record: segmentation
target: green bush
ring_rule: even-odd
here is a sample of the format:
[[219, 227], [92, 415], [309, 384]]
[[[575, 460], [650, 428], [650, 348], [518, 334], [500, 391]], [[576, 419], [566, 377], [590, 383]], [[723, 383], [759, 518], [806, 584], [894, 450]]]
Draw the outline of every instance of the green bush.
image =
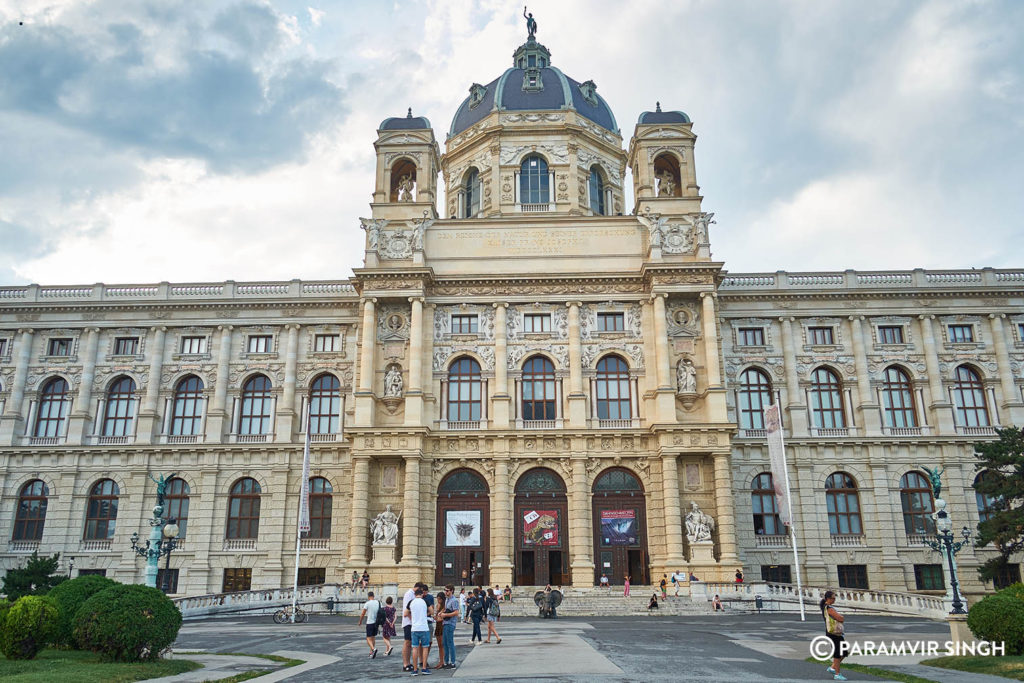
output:
[[1024, 601], [1024, 583], [1020, 583], [1018, 582], [1007, 587], [999, 591], [997, 594], [1010, 596], [1022, 601]]
[[74, 617], [74, 638], [79, 647], [99, 653], [105, 660], [128, 662], [158, 659], [161, 651], [171, 645], [176, 637], [182, 621], [181, 614], [170, 598], [157, 589], [139, 585], [123, 585], [119, 584], [96, 593], [86, 600]]
[[49, 598], [38, 596], [23, 596], [7, 610], [0, 633], [0, 649], [6, 658], [13, 660], [32, 659], [51, 641], [57, 618], [57, 608]]
[[989, 641], [1005, 643], [1005, 655], [1024, 655], [1024, 601], [1009, 594], [1000, 593], [985, 597], [970, 608], [967, 623], [969, 628], [977, 638]]
[[93, 595], [110, 587], [117, 585], [117, 582], [103, 576], [95, 575], [85, 575], [62, 583], [53, 588], [47, 595], [56, 604], [58, 611], [57, 625], [53, 643], [58, 646], [71, 647], [75, 645], [73, 632], [74, 618], [80, 607]]

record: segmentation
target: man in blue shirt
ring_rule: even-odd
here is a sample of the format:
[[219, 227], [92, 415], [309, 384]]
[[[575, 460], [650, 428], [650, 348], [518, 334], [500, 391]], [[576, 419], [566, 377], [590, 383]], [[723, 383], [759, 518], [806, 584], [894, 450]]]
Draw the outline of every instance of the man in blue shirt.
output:
[[454, 586], [450, 584], [445, 586], [445, 604], [438, 615], [439, 618], [443, 618], [443, 632], [444, 654], [445, 659], [443, 668], [456, 669], [456, 655], [454, 635], [460, 612], [459, 598], [454, 595]]

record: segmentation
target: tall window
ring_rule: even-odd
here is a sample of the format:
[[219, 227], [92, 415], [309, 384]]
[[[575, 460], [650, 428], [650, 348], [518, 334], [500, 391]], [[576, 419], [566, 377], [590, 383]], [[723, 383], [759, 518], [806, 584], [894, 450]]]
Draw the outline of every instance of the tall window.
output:
[[482, 383], [480, 366], [473, 358], [464, 357], [457, 360], [450, 366], [448, 374], [448, 397], [447, 420], [452, 421], [476, 421], [481, 419], [482, 401]]
[[778, 513], [777, 500], [773, 484], [773, 479], [771, 473], [762, 473], [753, 478], [751, 496], [752, 503], [754, 532], [758, 535], [782, 535], [786, 534]]
[[907, 373], [895, 366], [885, 369], [882, 389], [883, 409], [887, 428], [913, 428], [918, 426], [916, 416], [913, 394], [913, 385]]
[[201, 429], [203, 406], [203, 396], [204, 384], [200, 378], [194, 375], [190, 375], [180, 380], [175, 389], [172, 405], [172, 414], [170, 426], [170, 435], [183, 436], [198, 435]]
[[333, 491], [331, 484], [324, 477], [312, 477], [309, 482], [310, 488], [309, 500], [310, 524], [309, 538], [330, 539], [331, 531]]
[[[994, 508], [995, 503], [999, 500], [1000, 497], [976, 491], [975, 494], [980, 523], [986, 521], [992, 517], [996, 512]], [[997, 476], [990, 471], [986, 470], [978, 474], [974, 481], [974, 486], [976, 489], [980, 482], [993, 480]]]
[[248, 380], [243, 387], [241, 398], [241, 406], [238, 433], [244, 435], [258, 435], [270, 433], [271, 425], [272, 396], [270, 380], [266, 376], [256, 375]]
[[35, 427], [33, 434], [36, 437], [43, 437], [50, 438], [60, 436], [68, 407], [68, 384], [63, 378], [54, 378], [47, 382], [41, 392]]
[[931, 515], [934, 511], [932, 492], [928, 481], [921, 472], [913, 471], [902, 476], [900, 483], [900, 495], [906, 533], [920, 535], [935, 533], [935, 522]]
[[115, 482], [109, 479], [104, 479], [97, 482], [91, 489], [87, 504], [86, 525], [84, 536], [84, 540], [104, 540], [112, 538], [115, 532], [119, 495], [119, 488]]
[[480, 211], [481, 197], [481, 185], [478, 170], [472, 167], [467, 174], [463, 187], [464, 193], [464, 218], [471, 218], [477, 215]]
[[631, 419], [631, 392], [628, 366], [624, 360], [617, 356], [611, 355], [603, 358], [598, 362], [596, 370], [597, 415], [598, 419]]
[[606, 215], [604, 184], [599, 168], [596, 165], [591, 167], [589, 179], [590, 207], [595, 215]]
[[859, 535], [863, 533], [861, 522], [858, 491], [855, 480], [849, 475], [843, 472], [836, 472], [829, 476], [825, 483], [827, 510], [830, 534], [835, 535], [842, 534]]
[[103, 436], [126, 436], [132, 434], [132, 422], [134, 417], [135, 395], [136, 386], [134, 380], [128, 377], [121, 377], [110, 386], [107, 394], [104, 415]]
[[340, 381], [332, 374], [322, 374], [311, 385], [309, 411], [309, 426], [311, 434], [336, 434], [339, 430], [339, 421], [341, 394], [340, 389]]
[[165, 517], [175, 519], [179, 527], [179, 538], [184, 539], [186, 534], [189, 511], [190, 486], [183, 479], [176, 477], [167, 482], [164, 496], [165, 512]]
[[314, 352], [320, 353], [331, 352], [338, 352], [340, 344], [340, 337], [336, 334], [317, 334], [314, 338]]
[[816, 428], [827, 429], [846, 428], [842, 398], [842, 383], [836, 374], [827, 368], [818, 368], [813, 373], [811, 378], [810, 397], [813, 423]]
[[548, 204], [550, 200], [549, 176], [547, 162], [539, 156], [530, 156], [522, 161], [520, 172], [520, 204]]
[[556, 418], [556, 406], [555, 371], [552, 362], [546, 358], [540, 356], [536, 356], [529, 359], [524, 363], [522, 375], [522, 420], [552, 420]]
[[955, 369], [953, 392], [956, 420], [957, 425], [963, 427], [978, 427], [989, 426], [989, 419], [982, 381], [977, 373], [967, 365], [961, 365]]
[[42, 537], [48, 502], [48, 488], [43, 481], [37, 479], [27, 482], [21, 489], [16, 512], [12, 539], [18, 541], [39, 541]]
[[260, 510], [260, 499], [261, 489], [259, 483], [251, 478], [243, 478], [234, 483], [230, 491], [228, 518], [226, 538], [231, 539], [254, 539], [258, 537]]
[[740, 385], [738, 395], [738, 408], [740, 428], [747, 430], [758, 430], [765, 429], [764, 416], [764, 409], [772, 404], [772, 389], [770, 381], [766, 374], [758, 369], [751, 368], [744, 371], [740, 377]]

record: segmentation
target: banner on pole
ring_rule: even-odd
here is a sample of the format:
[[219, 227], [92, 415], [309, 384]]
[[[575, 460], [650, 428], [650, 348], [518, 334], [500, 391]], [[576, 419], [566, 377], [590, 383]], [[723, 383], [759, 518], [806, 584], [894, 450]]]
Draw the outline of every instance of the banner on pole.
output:
[[791, 525], [791, 516], [790, 495], [786, 465], [786, 460], [781, 421], [780, 408], [778, 404], [773, 404], [765, 409], [764, 415], [767, 434], [767, 439], [774, 489], [778, 506], [778, 512], [783, 525]]
[[311, 437], [309, 431], [309, 425], [307, 424], [306, 434], [303, 457], [303, 462], [300, 495], [299, 519], [298, 530], [299, 534], [308, 533], [311, 527], [310, 522], [309, 499], [310, 449], [310, 445]]

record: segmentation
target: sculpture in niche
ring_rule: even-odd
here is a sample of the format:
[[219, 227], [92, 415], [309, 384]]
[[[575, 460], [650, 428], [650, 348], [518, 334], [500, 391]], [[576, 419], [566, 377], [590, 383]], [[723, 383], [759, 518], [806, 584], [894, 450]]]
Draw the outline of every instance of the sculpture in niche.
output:
[[714, 530], [715, 522], [711, 516], [703, 512], [695, 501], [691, 501], [691, 510], [687, 514], [685, 520], [688, 541], [692, 544], [697, 543], [710, 543], [712, 540], [712, 531]]
[[395, 545], [399, 529], [398, 523], [401, 515], [397, 515], [392, 511], [392, 507], [389, 503], [384, 511], [378, 514], [370, 523], [370, 528], [373, 538], [372, 545], [376, 546], [381, 545]]
[[388, 369], [385, 375], [384, 386], [384, 397], [389, 398], [400, 398], [403, 393], [404, 385], [401, 372], [401, 368], [396, 364], [392, 364]]
[[414, 185], [411, 174], [405, 174], [401, 176], [398, 185], [398, 202], [413, 202], [413, 191]]
[[682, 394], [691, 393], [696, 393], [697, 389], [697, 372], [690, 358], [684, 357], [679, 362], [677, 366], [677, 382], [678, 392]]
[[674, 174], [670, 171], [665, 169], [655, 175], [659, 183], [657, 193], [657, 197], [670, 197], [675, 195], [676, 180]]

